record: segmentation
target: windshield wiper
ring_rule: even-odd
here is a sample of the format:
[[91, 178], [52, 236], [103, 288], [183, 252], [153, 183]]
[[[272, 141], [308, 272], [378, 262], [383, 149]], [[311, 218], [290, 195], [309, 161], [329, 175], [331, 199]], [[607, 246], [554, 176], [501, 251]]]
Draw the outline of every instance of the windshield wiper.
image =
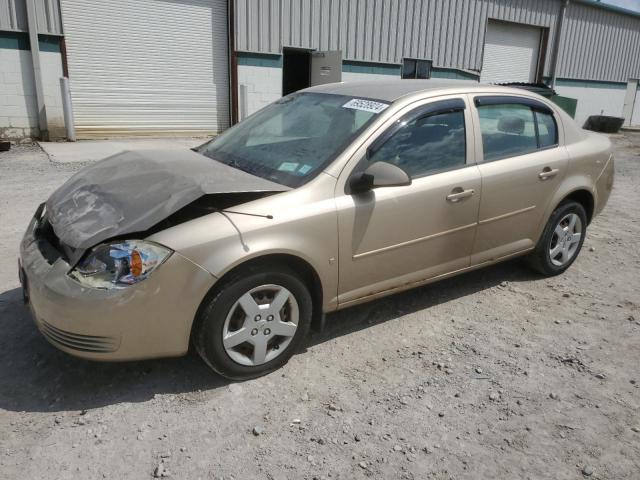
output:
[[259, 217], [269, 219], [274, 219], [273, 215], [269, 214], [265, 215], [266, 214], [259, 214], [243, 212], [236, 211], [225, 209], [217, 209], [213, 211], [216, 211], [222, 213], [226, 213], [242, 215], [257, 217]]

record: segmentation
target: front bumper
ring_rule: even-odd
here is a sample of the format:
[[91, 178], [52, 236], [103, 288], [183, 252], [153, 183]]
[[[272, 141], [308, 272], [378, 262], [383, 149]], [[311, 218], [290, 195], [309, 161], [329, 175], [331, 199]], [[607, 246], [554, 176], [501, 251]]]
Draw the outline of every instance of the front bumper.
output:
[[191, 327], [200, 303], [216, 280], [211, 274], [179, 254], [174, 252], [150, 277], [136, 285], [116, 290], [102, 290], [84, 287], [67, 275], [71, 267], [61, 252], [56, 257], [56, 249], [45, 239], [38, 236], [36, 230], [38, 219], [34, 217], [20, 246], [20, 259], [21, 281], [36, 324], [47, 340], [60, 349], [72, 355], [94, 360], [120, 361], [184, 355], [188, 350]]

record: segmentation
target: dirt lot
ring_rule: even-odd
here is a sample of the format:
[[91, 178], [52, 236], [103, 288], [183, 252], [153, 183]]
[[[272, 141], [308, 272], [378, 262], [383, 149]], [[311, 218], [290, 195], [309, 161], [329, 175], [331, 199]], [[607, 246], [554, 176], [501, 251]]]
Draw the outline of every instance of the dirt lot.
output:
[[639, 479], [640, 467], [640, 133], [616, 137], [617, 162], [616, 188], [605, 211], [590, 227], [581, 256], [566, 274], [552, 279], [541, 278], [514, 261], [331, 315], [325, 332], [313, 334], [306, 351], [294, 357], [285, 368], [262, 379], [232, 384], [209, 372], [197, 357], [125, 364], [97, 364], [74, 359], [54, 349], [39, 335], [22, 300], [15, 271], [18, 242], [37, 204], [80, 166], [51, 164], [38, 147], [21, 147], [0, 155], [0, 383], [0, 479], [152, 478], [155, 473], [182, 479], [356, 479], [360, 478], [409, 479], [579, 479]]

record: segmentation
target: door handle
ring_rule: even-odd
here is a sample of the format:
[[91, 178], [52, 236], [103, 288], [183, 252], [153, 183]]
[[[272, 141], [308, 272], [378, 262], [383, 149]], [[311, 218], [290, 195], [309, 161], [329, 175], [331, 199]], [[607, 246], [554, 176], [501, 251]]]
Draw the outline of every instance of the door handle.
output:
[[549, 178], [551, 178], [555, 176], [559, 173], [559, 169], [552, 169], [549, 167], [545, 167], [542, 172], [539, 173], [538, 176], [540, 180], [545, 180]]
[[459, 187], [453, 189], [451, 194], [447, 195], [446, 200], [452, 203], [456, 203], [463, 199], [467, 198], [474, 195], [475, 191], [473, 189], [465, 190]]

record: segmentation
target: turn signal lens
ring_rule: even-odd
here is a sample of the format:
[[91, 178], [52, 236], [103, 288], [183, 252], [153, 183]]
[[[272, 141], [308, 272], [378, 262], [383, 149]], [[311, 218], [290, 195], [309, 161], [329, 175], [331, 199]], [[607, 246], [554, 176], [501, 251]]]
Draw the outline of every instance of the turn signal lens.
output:
[[137, 250], [133, 250], [131, 253], [129, 266], [130, 272], [133, 277], [138, 277], [142, 275], [143, 269], [143, 264], [142, 260], [141, 255]]

